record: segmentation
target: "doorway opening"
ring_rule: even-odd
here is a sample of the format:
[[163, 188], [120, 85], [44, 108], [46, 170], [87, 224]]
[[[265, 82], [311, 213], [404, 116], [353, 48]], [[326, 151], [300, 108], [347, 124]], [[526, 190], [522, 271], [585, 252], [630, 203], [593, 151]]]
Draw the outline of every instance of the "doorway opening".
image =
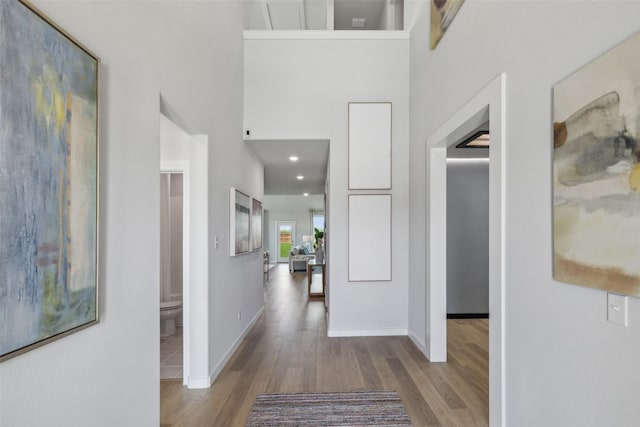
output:
[[180, 174], [182, 178], [182, 305], [182, 373], [177, 375], [188, 388], [205, 388], [211, 385], [208, 366], [208, 305], [200, 302], [209, 300], [208, 285], [209, 258], [208, 221], [208, 137], [196, 132], [160, 97], [160, 172]]
[[296, 241], [295, 232], [295, 221], [276, 221], [277, 250], [278, 262], [281, 263], [289, 262], [289, 253], [292, 247], [292, 243]]
[[160, 310], [160, 379], [174, 379], [183, 377], [183, 278], [183, 223], [184, 201], [183, 192], [183, 173], [161, 172], [160, 177]]
[[431, 362], [447, 362], [447, 150], [450, 145], [455, 145], [487, 123], [491, 139], [489, 151], [489, 291], [489, 422], [492, 427], [503, 426], [505, 422], [504, 376], [504, 288], [505, 244], [504, 240], [505, 172], [504, 160], [506, 128], [505, 107], [505, 94], [506, 76], [502, 74], [493, 80], [439, 128], [427, 140], [428, 199], [427, 208], [428, 251], [427, 260], [426, 324], [427, 336], [426, 354]]
[[485, 319], [489, 317], [489, 171], [490, 171], [488, 122], [481, 126], [482, 130], [464, 138], [462, 143], [450, 145], [447, 149], [446, 193], [447, 197], [447, 319]]

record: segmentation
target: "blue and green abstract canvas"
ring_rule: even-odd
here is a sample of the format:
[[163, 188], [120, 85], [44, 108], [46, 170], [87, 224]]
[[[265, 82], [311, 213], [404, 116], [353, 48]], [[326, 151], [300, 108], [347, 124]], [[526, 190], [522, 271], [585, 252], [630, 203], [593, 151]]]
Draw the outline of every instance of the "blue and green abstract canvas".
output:
[[27, 4], [14, 0], [0, 1], [0, 361], [97, 322], [97, 294], [98, 118], [98, 60], [34, 11]]

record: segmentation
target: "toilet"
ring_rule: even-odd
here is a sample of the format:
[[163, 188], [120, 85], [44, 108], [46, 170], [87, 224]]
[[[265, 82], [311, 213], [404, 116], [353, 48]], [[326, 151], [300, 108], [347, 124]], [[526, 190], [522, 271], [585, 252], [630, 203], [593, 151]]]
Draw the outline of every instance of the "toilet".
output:
[[160, 333], [161, 337], [167, 337], [173, 335], [175, 332], [176, 322], [176, 318], [182, 314], [182, 301], [170, 301], [166, 302], [160, 302]]

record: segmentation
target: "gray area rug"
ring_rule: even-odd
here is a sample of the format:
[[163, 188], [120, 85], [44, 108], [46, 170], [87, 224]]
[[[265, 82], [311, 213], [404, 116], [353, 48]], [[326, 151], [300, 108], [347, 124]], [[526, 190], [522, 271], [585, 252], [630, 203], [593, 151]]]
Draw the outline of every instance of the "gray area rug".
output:
[[411, 426], [410, 420], [402, 402], [397, 392], [374, 391], [372, 392], [310, 393], [282, 394], [261, 394], [257, 396], [245, 427], [284, 426], [380, 426]]

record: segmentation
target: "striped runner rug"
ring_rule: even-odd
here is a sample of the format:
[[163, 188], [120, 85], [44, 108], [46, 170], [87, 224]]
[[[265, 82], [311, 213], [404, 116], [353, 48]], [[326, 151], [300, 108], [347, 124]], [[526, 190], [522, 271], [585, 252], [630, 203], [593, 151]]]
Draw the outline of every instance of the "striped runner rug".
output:
[[397, 392], [378, 391], [368, 392], [312, 393], [278, 394], [261, 394], [257, 396], [245, 427], [284, 426], [295, 426], [299, 427], [308, 426], [320, 427], [335, 426], [412, 426], [409, 417]]

